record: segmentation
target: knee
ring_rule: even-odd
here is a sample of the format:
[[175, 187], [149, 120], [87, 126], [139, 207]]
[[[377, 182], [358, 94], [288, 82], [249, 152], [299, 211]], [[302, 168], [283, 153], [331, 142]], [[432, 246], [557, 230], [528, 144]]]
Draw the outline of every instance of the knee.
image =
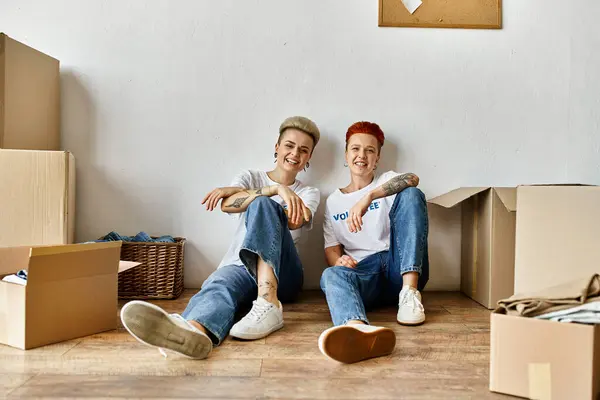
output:
[[341, 266], [332, 266], [334, 267], [329, 267], [324, 270], [321, 277], [320, 284], [322, 290], [325, 290], [328, 285], [335, 284], [342, 276], [344, 272], [343, 270], [348, 268]]
[[409, 187], [400, 192], [399, 196], [401, 200], [401, 201], [414, 202], [422, 202], [425, 200], [425, 196], [423, 192], [418, 188], [416, 187]]
[[277, 205], [277, 203], [266, 196], [258, 196], [258, 197], [254, 199], [250, 205], [249, 204], [248, 209], [270, 207], [274, 205]]
[[247, 210], [283, 210], [283, 207], [278, 203], [266, 196], [259, 196], [252, 201], [252, 203], [248, 206]]

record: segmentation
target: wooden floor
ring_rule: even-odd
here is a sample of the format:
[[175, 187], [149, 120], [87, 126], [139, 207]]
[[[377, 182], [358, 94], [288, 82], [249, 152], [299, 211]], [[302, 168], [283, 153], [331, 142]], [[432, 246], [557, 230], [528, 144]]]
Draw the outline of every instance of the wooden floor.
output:
[[[488, 392], [489, 348], [489, 311], [458, 293], [425, 293], [424, 300], [428, 321], [420, 327], [401, 327], [395, 321], [396, 309], [390, 308], [368, 314], [373, 324], [393, 328], [397, 334], [397, 348], [390, 356], [351, 365], [338, 364], [322, 356], [317, 347], [317, 339], [321, 331], [331, 326], [328, 308], [320, 292], [306, 292], [299, 304], [285, 305], [285, 327], [267, 338], [257, 341], [245, 342], [228, 339], [205, 360], [196, 361], [175, 357], [164, 358], [154, 349], [138, 343], [122, 327], [118, 330], [31, 350], [26, 352], [0, 345], [0, 398], [137, 398], [304, 399], [498, 399], [507, 397]], [[187, 291], [180, 299], [173, 301], [156, 301], [169, 312], [181, 312], [194, 291]]]

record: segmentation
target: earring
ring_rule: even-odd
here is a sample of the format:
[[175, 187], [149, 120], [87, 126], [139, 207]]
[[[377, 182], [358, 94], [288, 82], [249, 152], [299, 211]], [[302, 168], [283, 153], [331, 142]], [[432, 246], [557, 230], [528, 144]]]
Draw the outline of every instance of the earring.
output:
[[348, 167], [348, 163], [346, 161], [344, 164], [344, 167]]
[[274, 159], [275, 157], [274, 163], [278, 162], [277, 161], [277, 158], [278, 154], [276, 151], [274, 154]]
[[304, 172], [305, 171], [309, 168], [310, 164], [311, 163], [307, 162], [304, 168]]

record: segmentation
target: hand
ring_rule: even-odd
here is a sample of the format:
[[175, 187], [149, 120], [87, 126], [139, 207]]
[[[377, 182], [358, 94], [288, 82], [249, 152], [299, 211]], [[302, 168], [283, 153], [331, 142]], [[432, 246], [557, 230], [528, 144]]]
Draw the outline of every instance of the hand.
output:
[[287, 214], [289, 223], [293, 226], [302, 226], [303, 221], [310, 222], [310, 210], [306, 206], [300, 197], [294, 192], [286, 186], [279, 185], [277, 189], [277, 193], [283, 200], [287, 206], [286, 214]]
[[351, 257], [347, 255], [343, 255], [336, 261], [335, 265], [340, 266], [344, 266], [350, 268], [356, 268], [357, 263], [356, 260]]
[[224, 198], [227, 198], [243, 190], [242, 188], [234, 187], [224, 187], [222, 188], [217, 188], [208, 193], [203, 200], [201, 204], [206, 204], [206, 210], [213, 211], [217, 206], [220, 200]]
[[366, 213], [371, 203], [371, 198], [367, 195], [359, 200], [349, 211], [348, 216], [347, 222], [348, 226], [350, 232], [355, 233], [362, 230], [363, 221], [362, 218]]

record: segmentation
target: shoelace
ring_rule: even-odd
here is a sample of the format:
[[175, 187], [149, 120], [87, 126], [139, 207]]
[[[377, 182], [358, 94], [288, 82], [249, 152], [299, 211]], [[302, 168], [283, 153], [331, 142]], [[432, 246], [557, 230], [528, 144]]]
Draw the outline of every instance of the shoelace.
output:
[[400, 300], [400, 306], [409, 306], [413, 312], [416, 308], [417, 309], [421, 311], [424, 311], [424, 308], [422, 304], [419, 300], [415, 292], [411, 290], [407, 290], [402, 293]]
[[262, 305], [260, 304], [255, 300], [254, 302], [253, 300], [253, 306], [249, 313], [248, 312], [247, 317], [254, 320], [255, 321], [259, 321], [262, 316], [270, 310], [274, 306], [270, 303]]

